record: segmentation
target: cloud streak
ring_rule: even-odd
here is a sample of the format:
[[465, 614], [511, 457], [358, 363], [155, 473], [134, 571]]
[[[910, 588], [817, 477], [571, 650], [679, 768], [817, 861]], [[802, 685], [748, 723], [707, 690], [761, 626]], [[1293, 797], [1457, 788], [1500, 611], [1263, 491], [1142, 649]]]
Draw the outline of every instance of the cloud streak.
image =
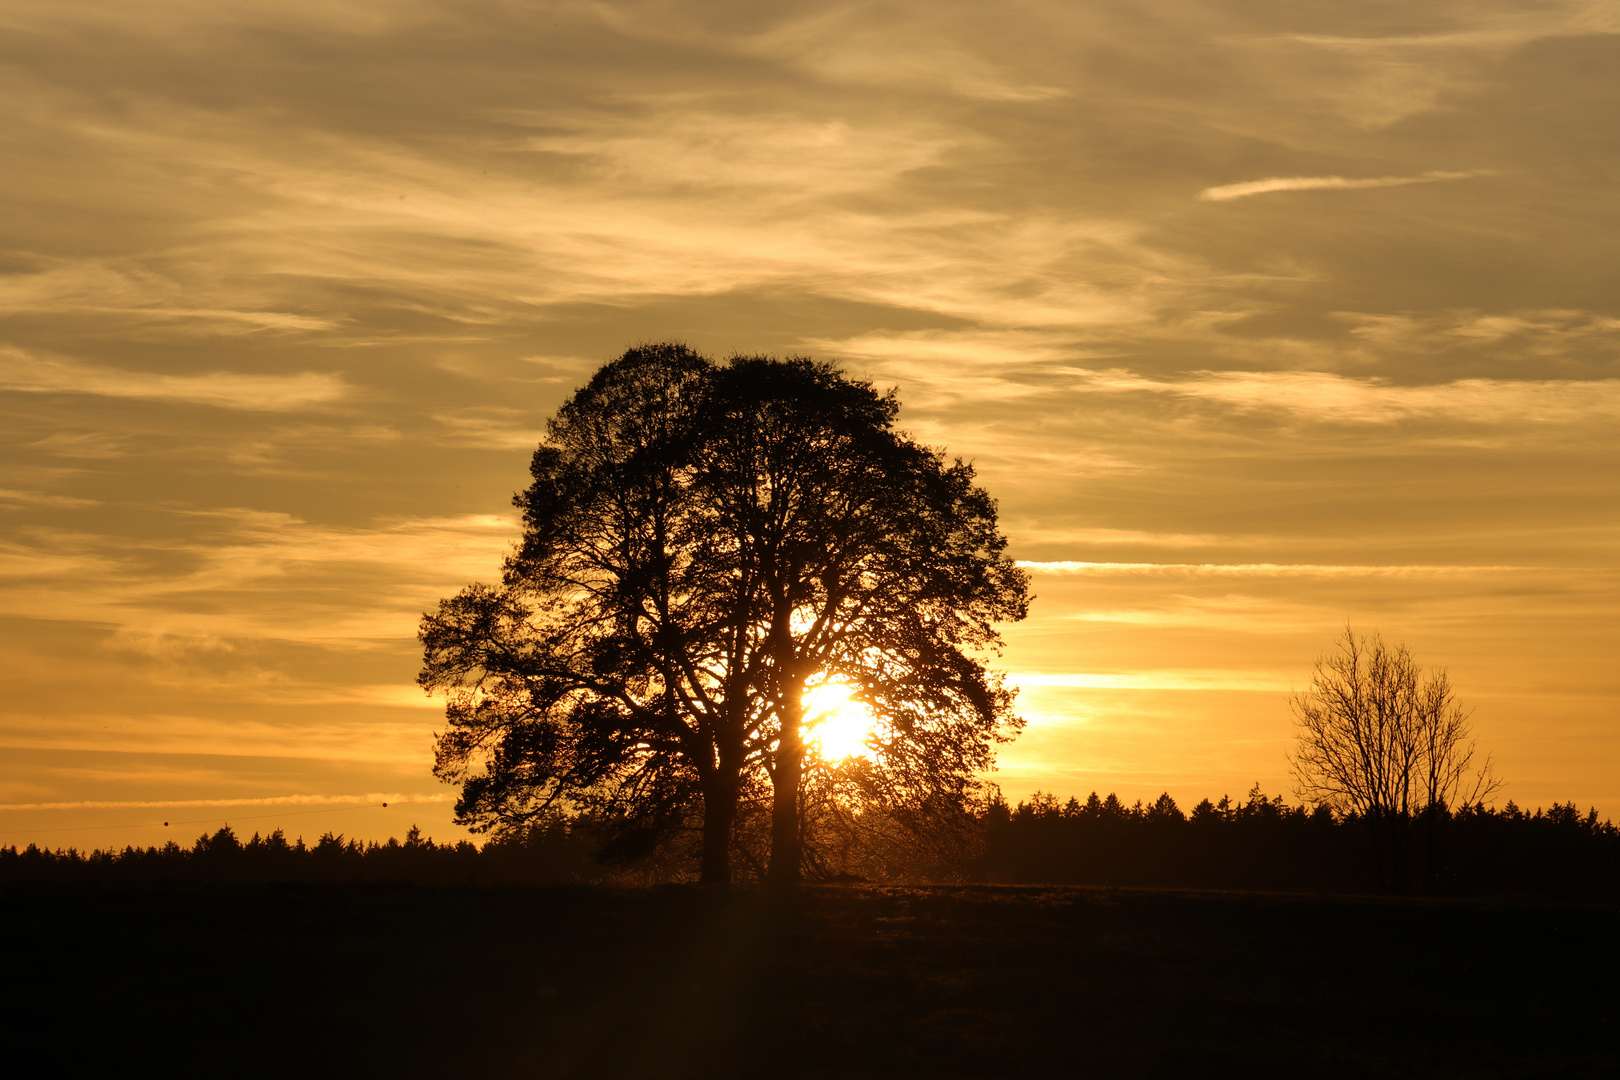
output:
[[1391, 176], [1371, 178], [1349, 178], [1341, 176], [1315, 176], [1274, 177], [1211, 187], [1199, 191], [1197, 198], [1202, 201], [1221, 202], [1280, 192], [1327, 190], [1354, 190], [1397, 187], [1466, 179], [1482, 174], [1478, 172], [1431, 171], [1415, 176]]
[[1321, 371], [1201, 371], [1177, 380], [1153, 379], [1127, 371], [1075, 371], [1081, 389], [1107, 393], [1147, 392], [1201, 400], [1244, 412], [1274, 410], [1321, 423], [1385, 424], [1412, 420], [1437, 419], [1517, 427], [1522, 425], [1620, 419], [1620, 379], [1550, 380], [1467, 379], [1424, 385], [1398, 385], [1380, 377], [1356, 377]]
[[1021, 688], [1033, 689], [1181, 690], [1246, 691], [1288, 691], [1292, 687], [1285, 677], [1275, 672], [1220, 670], [1148, 670], [1118, 673], [1009, 673], [1008, 680]]
[[517, 530], [509, 515], [484, 515], [399, 521], [368, 528], [342, 528], [312, 524], [287, 515], [234, 511], [181, 513], [212, 522], [214, 534], [190, 539], [151, 540], [52, 530], [39, 532], [26, 543], [0, 541], [0, 581], [6, 581], [0, 613], [95, 623], [121, 628], [114, 645], [155, 656], [221, 648], [220, 642], [259, 639], [350, 648], [408, 640], [422, 610], [468, 581], [495, 576]]
[[1253, 563], [1228, 564], [1206, 563], [1094, 562], [1068, 560], [1046, 561], [1019, 560], [1017, 566], [1037, 574], [1110, 576], [1121, 575], [1226, 577], [1247, 578], [1452, 578], [1532, 572], [1542, 568], [1498, 565], [1352, 565]]
[[355, 806], [388, 803], [441, 803], [450, 801], [455, 797], [447, 793], [422, 794], [375, 792], [361, 795], [299, 795], [253, 798], [155, 800], [86, 800], [0, 804], [0, 811], [43, 811], [96, 809], [223, 808], [246, 807]]
[[286, 412], [333, 404], [347, 397], [350, 391], [341, 376], [329, 373], [303, 372], [288, 375], [258, 374], [218, 371], [187, 375], [131, 371], [35, 356], [14, 348], [0, 350], [0, 389], [29, 393], [78, 394], [122, 399], [196, 405], [255, 412]]

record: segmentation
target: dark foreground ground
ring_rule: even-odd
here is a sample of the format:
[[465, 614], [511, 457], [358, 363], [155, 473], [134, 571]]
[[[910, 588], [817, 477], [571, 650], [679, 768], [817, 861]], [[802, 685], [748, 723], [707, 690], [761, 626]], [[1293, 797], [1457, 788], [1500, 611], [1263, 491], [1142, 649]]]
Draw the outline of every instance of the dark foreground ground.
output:
[[0, 1071], [14, 1076], [128, 1074], [144, 1061], [159, 1074], [507, 1077], [1245, 1076], [1620, 1077], [1620, 913], [1618, 909], [1068, 888], [813, 888], [785, 897], [752, 890], [346, 886], [79, 885], [0, 888], [5, 937], [0, 1016], [8, 1049]]

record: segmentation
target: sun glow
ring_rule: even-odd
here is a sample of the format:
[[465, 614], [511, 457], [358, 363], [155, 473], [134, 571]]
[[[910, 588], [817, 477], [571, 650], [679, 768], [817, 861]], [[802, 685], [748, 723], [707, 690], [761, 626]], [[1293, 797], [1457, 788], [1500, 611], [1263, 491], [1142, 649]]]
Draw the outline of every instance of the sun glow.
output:
[[853, 698], [851, 687], [837, 683], [826, 683], [806, 690], [804, 695], [805, 723], [808, 733], [807, 742], [814, 745], [822, 758], [828, 761], [841, 761], [851, 757], [871, 758], [872, 752], [865, 742], [876, 722], [867, 708]]

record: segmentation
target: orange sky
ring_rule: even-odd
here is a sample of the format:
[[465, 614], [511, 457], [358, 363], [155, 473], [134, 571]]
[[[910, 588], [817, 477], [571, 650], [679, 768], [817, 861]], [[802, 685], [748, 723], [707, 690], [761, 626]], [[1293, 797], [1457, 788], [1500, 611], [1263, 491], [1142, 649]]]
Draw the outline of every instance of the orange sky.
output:
[[808, 352], [899, 392], [908, 430], [977, 463], [1038, 596], [1030, 619], [1007, 633], [1028, 731], [1002, 755], [1006, 791], [1197, 797], [1286, 791], [1287, 695], [1346, 622], [1410, 644], [1421, 663], [1446, 665], [1514, 799], [1530, 806], [1569, 799], [1620, 814], [1620, 206], [1620, 17], [1611, 3], [858, 3], [147, 2], [122, 6], [0, 0], [0, 658], [0, 842], [87, 846], [190, 838], [226, 816], [244, 832], [459, 835], [429, 767], [438, 706], [415, 690], [417, 616], [470, 580], [492, 578], [516, 528], [510, 505], [545, 417], [600, 363], [640, 340], [678, 338], [708, 352]]

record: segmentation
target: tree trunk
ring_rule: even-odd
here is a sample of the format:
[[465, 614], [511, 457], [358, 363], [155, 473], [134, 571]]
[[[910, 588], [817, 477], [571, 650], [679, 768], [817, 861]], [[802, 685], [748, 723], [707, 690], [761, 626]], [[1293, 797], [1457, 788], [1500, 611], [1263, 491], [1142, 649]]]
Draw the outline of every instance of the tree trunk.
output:
[[1413, 854], [1410, 815], [1397, 811], [1369, 811], [1366, 818], [1370, 833], [1380, 892], [1402, 895], [1412, 894], [1413, 889]]
[[1375, 870], [1377, 890], [1381, 893], [1394, 892], [1394, 862], [1393, 841], [1386, 816], [1378, 810], [1365, 811], [1364, 818]]
[[773, 789], [772, 839], [768, 879], [771, 884], [785, 885], [801, 882], [802, 844], [799, 798], [804, 752], [802, 725], [803, 717], [803, 679], [790, 680], [783, 694], [781, 705], [781, 730], [772, 773]]
[[727, 885], [731, 883], [730, 860], [730, 840], [736, 816], [739, 785], [737, 769], [728, 768], [724, 756], [717, 774], [704, 786], [704, 823], [700, 883], [707, 885]]
[[1393, 852], [1394, 856], [1395, 891], [1401, 895], [1410, 895], [1413, 891], [1413, 858], [1411, 820], [1410, 815], [1403, 811], [1395, 815]]

